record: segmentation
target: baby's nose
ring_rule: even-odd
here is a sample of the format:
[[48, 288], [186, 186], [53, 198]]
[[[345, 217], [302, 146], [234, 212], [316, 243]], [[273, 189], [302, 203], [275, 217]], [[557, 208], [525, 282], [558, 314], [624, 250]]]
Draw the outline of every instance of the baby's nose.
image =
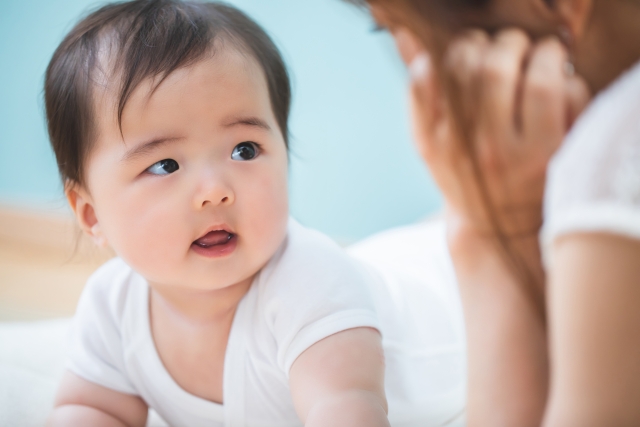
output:
[[195, 204], [197, 209], [210, 205], [214, 206], [223, 205], [229, 205], [233, 203], [235, 196], [231, 187], [222, 180], [218, 178], [209, 177], [202, 183], [201, 188], [196, 197]]

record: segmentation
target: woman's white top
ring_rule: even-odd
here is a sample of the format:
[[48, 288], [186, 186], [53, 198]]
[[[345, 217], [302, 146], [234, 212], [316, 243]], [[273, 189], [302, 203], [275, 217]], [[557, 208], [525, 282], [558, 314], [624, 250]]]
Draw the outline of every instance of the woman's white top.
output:
[[[223, 404], [214, 403], [188, 393], [177, 384], [164, 367], [154, 344], [149, 321], [149, 287], [146, 281], [120, 259], [110, 260], [90, 278], [80, 300], [72, 329], [68, 369], [86, 380], [117, 391], [139, 396], [172, 427], [271, 427], [302, 426], [294, 407], [289, 386], [289, 371], [297, 357], [316, 342], [338, 332], [357, 327], [372, 327], [392, 335], [396, 346], [387, 369], [393, 377], [389, 400], [401, 419], [395, 426], [426, 426], [451, 416], [454, 407], [458, 412], [463, 405], [463, 361], [460, 348], [453, 349], [456, 359], [442, 360], [452, 349], [446, 347], [455, 337], [446, 335], [450, 324], [437, 308], [437, 303], [426, 304], [423, 309], [434, 311], [428, 319], [441, 322], [432, 326], [423, 322], [412, 324], [397, 324], [399, 317], [379, 312], [379, 306], [388, 294], [377, 273], [347, 255], [327, 237], [303, 227], [291, 220], [285, 241], [269, 262], [259, 273], [237, 308], [231, 329], [225, 356], [223, 380]], [[430, 328], [441, 334], [428, 342], [408, 343], [401, 335], [430, 337], [428, 333], [415, 333]], [[392, 317], [394, 323], [381, 327], [381, 316]], [[426, 358], [439, 364], [420, 364]], [[420, 382], [426, 382], [430, 386], [419, 388]], [[386, 305], [391, 308], [396, 306], [389, 301]], [[443, 344], [445, 348], [431, 348]]]
[[640, 63], [637, 64], [599, 94], [577, 121], [549, 166], [544, 212], [544, 222], [541, 238], [546, 261], [550, 260], [549, 251], [554, 240], [563, 235], [580, 232], [608, 232], [640, 240]]

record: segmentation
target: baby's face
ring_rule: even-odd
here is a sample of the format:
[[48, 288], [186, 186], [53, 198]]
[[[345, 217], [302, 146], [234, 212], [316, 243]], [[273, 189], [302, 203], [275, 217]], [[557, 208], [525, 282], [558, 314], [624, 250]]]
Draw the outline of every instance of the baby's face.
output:
[[247, 55], [225, 48], [189, 67], [174, 72], [150, 95], [151, 81], [138, 87], [126, 105], [122, 119], [123, 142], [113, 110], [114, 93], [106, 92], [97, 97], [98, 139], [86, 164], [86, 193], [98, 223], [92, 230], [103, 237], [119, 256], [152, 284], [200, 290], [218, 289], [250, 279], [273, 255], [285, 236], [288, 213], [287, 175], [288, 163], [285, 143], [272, 110], [266, 81], [260, 66]]

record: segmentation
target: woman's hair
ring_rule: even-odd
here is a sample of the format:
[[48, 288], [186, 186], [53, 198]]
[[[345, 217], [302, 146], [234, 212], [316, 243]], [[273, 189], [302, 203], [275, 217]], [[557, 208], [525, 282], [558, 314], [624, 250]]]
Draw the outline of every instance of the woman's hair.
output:
[[290, 81], [286, 67], [278, 49], [263, 29], [246, 15], [232, 6], [221, 3], [201, 3], [193, 1], [167, 0], [137, 0], [109, 4], [88, 15], [73, 28], [56, 50], [46, 72], [44, 93], [49, 135], [62, 180], [66, 184], [84, 184], [84, 163], [93, 145], [97, 133], [94, 100], [95, 88], [117, 80], [117, 118], [120, 126], [124, 108], [133, 91], [146, 79], [153, 78], [156, 89], [169, 74], [180, 68], [192, 65], [207, 55], [215, 54], [215, 48], [220, 41], [228, 42], [236, 48], [253, 57], [264, 71], [273, 112], [288, 148], [288, 121], [291, 97]]
[[[420, 38], [425, 45], [430, 50], [431, 58], [435, 63], [436, 67], [440, 65], [447, 46], [452, 37], [461, 31], [471, 27], [484, 29], [490, 33], [494, 33], [506, 24], [495, 20], [494, 0], [344, 0], [349, 3], [365, 9], [373, 5], [385, 12], [385, 17], [390, 22], [407, 28]], [[542, 0], [550, 6], [557, 0]], [[529, 33], [535, 38], [549, 34], [543, 34]], [[516, 2], [521, 0], [512, 0]]]

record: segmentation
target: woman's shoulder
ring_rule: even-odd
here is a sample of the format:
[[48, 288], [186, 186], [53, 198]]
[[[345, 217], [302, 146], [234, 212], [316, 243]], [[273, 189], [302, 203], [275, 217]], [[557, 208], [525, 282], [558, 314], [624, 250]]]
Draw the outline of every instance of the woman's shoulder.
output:
[[594, 167], [605, 159], [623, 161], [630, 150], [634, 150], [640, 143], [640, 75], [640, 62], [599, 94], [592, 102], [576, 122], [552, 161], [550, 166], [551, 174], [560, 173], [567, 168], [578, 170]]
[[597, 97], [579, 119], [549, 166], [545, 207], [545, 225], [542, 238], [548, 240], [560, 234], [573, 231], [611, 231], [627, 235], [640, 235], [640, 125], [640, 62]]

